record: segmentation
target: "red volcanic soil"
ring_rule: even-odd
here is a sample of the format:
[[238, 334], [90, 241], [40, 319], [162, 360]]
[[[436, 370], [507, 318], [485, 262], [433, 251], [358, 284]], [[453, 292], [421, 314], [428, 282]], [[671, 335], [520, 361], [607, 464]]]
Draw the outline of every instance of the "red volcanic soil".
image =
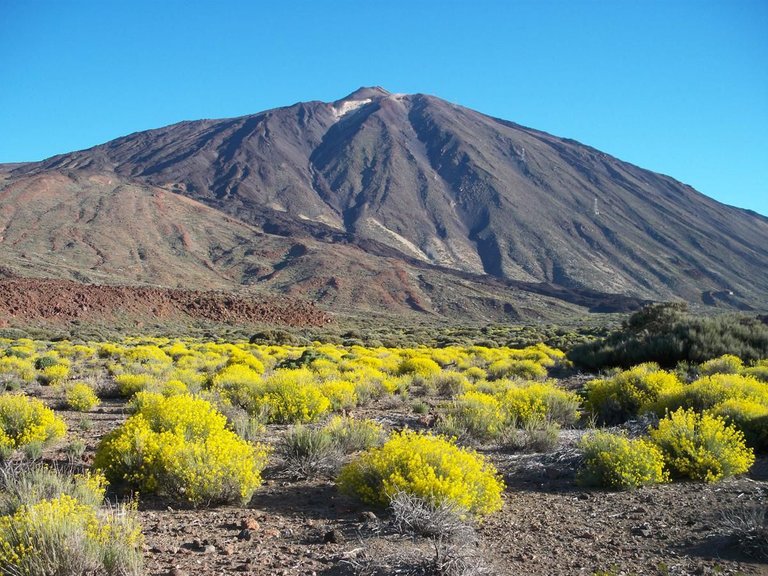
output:
[[293, 298], [220, 292], [149, 287], [80, 284], [72, 281], [23, 278], [0, 279], [0, 326], [32, 323], [67, 324], [75, 320], [80, 321], [105, 323], [116, 320], [146, 321], [154, 319], [166, 321], [203, 320], [232, 324], [250, 324], [263, 323], [296, 326], [322, 326], [332, 321], [331, 317], [311, 303]]

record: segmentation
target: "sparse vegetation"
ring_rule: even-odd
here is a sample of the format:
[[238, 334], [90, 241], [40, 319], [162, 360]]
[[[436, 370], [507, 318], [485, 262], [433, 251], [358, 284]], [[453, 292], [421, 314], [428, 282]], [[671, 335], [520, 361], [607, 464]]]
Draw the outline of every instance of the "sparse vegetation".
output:
[[714, 317], [702, 317], [689, 315], [685, 304], [652, 304], [634, 314], [621, 328], [604, 338], [577, 346], [568, 354], [568, 358], [578, 365], [592, 369], [621, 366], [625, 368], [645, 362], [655, 362], [664, 367], [671, 368], [683, 361], [701, 363], [727, 354], [739, 357], [744, 362], [756, 361], [768, 357], [768, 326], [758, 318], [744, 316], [726, 315]]
[[[76, 432], [58, 447], [49, 442], [31, 442], [6, 451], [7, 466], [54, 459], [87, 470], [98, 440], [94, 465], [110, 480], [112, 493], [123, 496], [137, 490], [143, 506], [205, 506], [219, 503], [238, 504], [250, 499], [267, 473], [271, 484], [258, 507], [275, 505], [274, 496], [290, 490], [329, 491], [321, 500], [338, 507], [336, 489], [355, 496], [359, 506], [389, 507], [391, 520], [375, 529], [376, 539], [394, 533], [411, 540], [413, 547], [386, 556], [358, 554], [350, 564], [366, 570], [423, 570], [446, 574], [494, 573], [482, 559], [482, 540], [471, 524], [503, 507], [501, 476], [490, 463], [498, 464], [509, 484], [509, 499], [518, 498], [516, 474], [529, 474], [535, 484], [573, 485], [579, 460], [583, 463], [577, 477], [581, 485], [623, 490], [686, 478], [711, 482], [746, 471], [754, 460], [753, 452], [768, 449], [768, 384], [759, 378], [764, 363], [721, 355], [703, 364], [688, 361], [669, 372], [650, 362], [590, 378], [571, 369], [561, 353], [544, 345], [510, 348], [481, 345], [397, 348], [363, 346], [364, 330], [357, 337], [302, 345], [139, 337], [104, 343], [0, 339], [0, 359], [13, 359], [3, 383], [16, 391], [0, 393], [0, 402], [37, 403], [54, 415], [35, 395], [57, 408], [92, 410], [96, 386], [107, 409], [86, 415], [62, 412]], [[97, 519], [109, 515], [81, 489], [73, 473], [64, 471], [58, 480], [34, 480], [0, 489], [0, 516], [14, 516], [16, 510], [67, 496], [96, 510]], [[66, 363], [71, 371], [64, 381], [41, 387], [43, 370]], [[115, 408], [130, 415], [122, 426], [105, 431], [103, 422]], [[734, 540], [755, 542], [760, 531], [732, 528]], [[621, 427], [626, 433], [595, 429], [604, 422]], [[482, 335], [503, 341], [501, 328]], [[276, 456], [265, 471], [268, 452], [273, 448]], [[356, 515], [354, 499], [343, 504]], [[536, 371], [513, 371], [532, 363]], [[22, 492], [30, 492], [30, 501], [20, 503]], [[36, 483], [47, 488], [34, 492], [28, 487]]]

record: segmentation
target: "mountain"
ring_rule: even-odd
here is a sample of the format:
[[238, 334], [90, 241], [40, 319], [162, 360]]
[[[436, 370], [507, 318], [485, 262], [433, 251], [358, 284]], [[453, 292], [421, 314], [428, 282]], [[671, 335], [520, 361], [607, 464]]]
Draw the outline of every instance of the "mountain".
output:
[[589, 147], [458, 106], [432, 96], [392, 94], [379, 87], [363, 88], [336, 102], [305, 102], [234, 119], [193, 121], [133, 134], [89, 149], [27, 164], [7, 166], [0, 173], [0, 264], [21, 274], [98, 281], [229, 288], [244, 285], [304, 294], [330, 306], [414, 309], [445, 315], [504, 313], [516, 316], [554, 308], [623, 308], [647, 300], [683, 299], [690, 302], [746, 309], [768, 309], [768, 218], [718, 203], [672, 178], [644, 170]]

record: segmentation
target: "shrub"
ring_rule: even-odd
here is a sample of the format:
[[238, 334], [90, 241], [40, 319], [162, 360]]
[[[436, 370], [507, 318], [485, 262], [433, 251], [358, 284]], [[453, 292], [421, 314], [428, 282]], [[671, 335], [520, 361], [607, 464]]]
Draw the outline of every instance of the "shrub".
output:
[[357, 403], [357, 399], [356, 387], [354, 383], [344, 380], [328, 380], [319, 385], [320, 392], [330, 401], [331, 409], [336, 411], [353, 408]]
[[730, 399], [719, 404], [711, 411], [714, 415], [723, 417], [726, 421], [742, 431], [748, 444], [757, 450], [768, 451], [768, 405], [747, 399]]
[[83, 382], [77, 382], [68, 387], [65, 391], [65, 402], [68, 407], [76, 411], [86, 412], [96, 407], [100, 402], [98, 397], [90, 386]]
[[270, 422], [281, 423], [307, 423], [315, 420], [324, 414], [332, 407], [328, 398], [324, 396], [314, 381], [311, 371], [304, 369], [275, 370], [258, 388], [252, 391], [252, 395], [245, 407], [252, 413], [266, 412]]
[[6, 384], [19, 383], [29, 383], [35, 380], [36, 374], [35, 368], [31, 361], [27, 359], [14, 356], [5, 356], [0, 358], [0, 382]]
[[278, 441], [276, 452], [284, 459], [286, 469], [291, 475], [301, 478], [308, 478], [320, 472], [331, 472], [339, 465], [341, 457], [340, 450], [327, 430], [318, 428], [309, 428], [302, 425], [292, 426]]
[[19, 394], [0, 394], [0, 450], [6, 453], [19, 448], [36, 444], [41, 446], [63, 437], [67, 430], [65, 422], [57, 417], [52, 410], [47, 407], [39, 400]]
[[121, 483], [144, 492], [156, 492], [169, 496], [177, 501], [197, 505], [238, 501], [247, 502], [261, 481], [261, 471], [266, 463], [268, 451], [262, 446], [249, 444], [225, 427], [227, 419], [202, 398], [185, 395], [167, 397], [157, 394], [143, 392], [136, 395], [137, 413], [129, 418], [124, 424], [105, 436], [98, 446], [94, 463], [113, 484]]
[[580, 443], [580, 448], [584, 454], [584, 463], [579, 475], [580, 482], [584, 484], [616, 489], [628, 489], [666, 481], [668, 476], [664, 469], [663, 455], [660, 449], [652, 443], [642, 438], [632, 439], [605, 432], [596, 432], [583, 437]]
[[453, 504], [465, 512], [478, 516], [491, 513], [501, 508], [503, 484], [494, 467], [481, 456], [457, 446], [444, 438], [407, 431], [394, 434], [382, 447], [364, 452], [355, 460], [342, 469], [338, 479], [339, 487], [346, 492], [356, 494], [365, 501], [375, 505], [386, 506], [394, 494], [403, 491], [425, 499], [434, 504], [445, 502]]
[[37, 370], [42, 370], [48, 367], [54, 366], [60, 363], [61, 360], [58, 354], [48, 354], [46, 355], [40, 356], [35, 360], [34, 365]]
[[505, 443], [512, 447], [528, 452], [548, 452], [552, 450], [556, 447], [560, 437], [560, 425], [545, 418], [534, 418], [525, 422], [521, 428], [507, 429], [504, 439]]
[[70, 372], [70, 368], [68, 364], [60, 363], [45, 367], [40, 372], [39, 379], [44, 384], [56, 384], [62, 381], [68, 377]]
[[756, 379], [765, 383], [768, 383], [768, 364], [764, 365], [759, 364], [744, 369], [742, 372], [743, 375], [750, 376]]
[[746, 472], [754, 462], [754, 454], [745, 444], [744, 435], [734, 427], [729, 425], [721, 418], [708, 413], [698, 414], [692, 410], [685, 410], [681, 408], [667, 416], [659, 422], [658, 427], [650, 432], [651, 439], [662, 451], [669, 470], [673, 476], [713, 482], [725, 477]]
[[709, 360], [701, 364], [698, 371], [703, 375], [722, 374], [738, 374], [743, 367], [743, 363], [740, 358], [731, 354], [725, 354], [719, 357]]
[[464, 373], [447, 370], [433, 377], [433, 385], [440, 395], [452, 397], [466, 392], [469, 385], [468, 377]]
[[407, 374], [413, 374], [427, 378], [438, 374], [441, 372], [441, 368], [439, 364], [430, 358], [416, 356], [414, 357], [403, 360], [398, 369], [398, 373], [402, 375]]
[[602, 422], [613, 424], [622, 422], [649, 408], [663, 394], [674, 392], [680, 389], [681, 384], [674, 374], [661, 370], [656, 363], [644, 363], [608, 378], [592, 380], [586, 384], [586, 394], [589, 408]]
[[740, 549], [749, 556], [763, 560], [768, 560], [768, 509], [764, 502], [747, 503], [743, 502], [723, 511], [720, 524], [722, 532], [736, 541]]
[[578, 411], [581, 403], [579, 397], [574, 393], [560, 388], [556, 385], [549, 383], [528, 382], [528, 383], [511, 385], [498, 395], [502, 410], [505, 412], [507, 419], [519, 425], [524, 425], [529, 422], [545, 419], [564, 425], [573, 424], [578, 418]]
[[357, 419], [349, 417], [336, 416], [323, 428], [331, 437], [343, 454], [349, 454], [379, 446], [384, 442], [386, 434], [382, 426], [370, 419]]
[[536, 361], [529, 359], [521, 359], [519, 360], [509, 359], [494, 361], [487, 369], [489, 379], [496, 380], [506, 378], [517, 378], [527, 380], [533, 380], [542, 379], [547, 376], [547, 371], [545, 367]]
[[662, 392], [652, 406], [653, 410], [660, 415], [678, 408], [691, 408], [699, 412], [713, 407], [728, 400], [750, 400], [768, 405], [768, 386], [749, 376], [734, 374], [716, 374], [709, 376], [705, 376], [688, 385], [668, 389]]
[[714, 317], [696, 317], [688, 315], [685, 304], [653, 304], [634, 314], [621, 328], [602, 339], [574, 347], [568, 354], [569, 359], [580, 366], [595, 369], [611, 366], [627, 367], [644, 362], [656, 362], [665, 367], [671, 368], [681, 361], [700, 363], [727, 354], [735, 355], [746, 361], [754, 361], [768, 356], [768, 326], [758, 318], [745, 316], [729, 315]]
[[444, 429], [448, 431], [459, 432], [458, 437], [468, 435], [479, 440], [489, 440], [499, 437], [506, 427], [508, 419], [501, 407], [499, 400], [492, 395], [481, 392], [469, 391], [456, 398], [448, 408], [448, 426]]
[[121, 508], [112, 513], [100, 512], [68, 495], [64, 494], [57, 497], [19, 508], [13, 515], [0, 517], [0, 566], [4, 574], [26, 574], [35, 575], [54, 574], [58, 576], [79, 576], [83, 574], [103, 573], [109, 576], [137, 576], [142, 573], [142, 555], [143, 538], [139, 524], [134, 514]]
[[65, 493], [82, 503], [96, 508], [103, 504], [107, 482], [103, 475], [96, 473], [71, 474], [56, 468], [35, 465], [28, 467], [6, 466], [0, 470], [0, 516], [13, 514], [23, 506], [32, 506], [44, 500], [55, 498]]
[[141, 391], [147, 390], [152, 391], [159, 386], [159, 382], [157, 378], [150, 374], [142, 373], [140, 374], [122, 374], [115, 376], [115, 382], [118, 388], [119, 393], [124, 397], [130, 397]]

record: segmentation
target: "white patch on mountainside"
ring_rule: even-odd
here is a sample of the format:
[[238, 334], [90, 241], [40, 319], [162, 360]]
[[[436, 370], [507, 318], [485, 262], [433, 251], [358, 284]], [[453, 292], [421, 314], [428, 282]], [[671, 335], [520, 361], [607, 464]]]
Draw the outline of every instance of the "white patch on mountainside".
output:
[[366, 223], [384, 232], [403, 246], [410, 253], [418, 258], [428, 262], [433, 260], [416, 245], [408, 239], [389, 229], [380, 222], [374, 218], [370, 217], [366, 219]]
[[343, 224], [340, 219], [327, 215], [322, 214], [315, 216], [311, 217], [301, 213], [297, 215], [300, 220], [317, 222], [339, 230], [344, 230]]
[[351, 112], [371, 102], [373, 100], [370, 98], [360, 100], [349, 100], [341, 102], [339, 105], [331, 107], [337, 120], [338, 119], [350, 112]]

